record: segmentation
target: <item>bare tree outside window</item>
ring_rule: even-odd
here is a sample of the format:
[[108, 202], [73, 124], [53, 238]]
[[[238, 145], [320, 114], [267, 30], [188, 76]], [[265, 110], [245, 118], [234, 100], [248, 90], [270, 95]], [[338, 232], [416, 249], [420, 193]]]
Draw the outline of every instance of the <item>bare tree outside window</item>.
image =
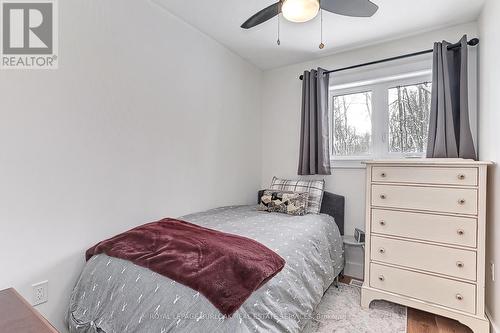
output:
[[343, 156], [347, 157], [364, 156], [370, 154], [371, 150], [372, 132], [372, 91], [358, 93], [338, 96], [334, 96], [332, 102], [333, 110], [333, 127], [332, 131], [333, 137], [333, 148], [335, 156]]
[[429, 117], [431, 102], [431, 83], [422, 83], [420, 84], [396, 87], [388, 90], [389, 104], [389, 152], [421, 155], [425, 152], [428, 136]]

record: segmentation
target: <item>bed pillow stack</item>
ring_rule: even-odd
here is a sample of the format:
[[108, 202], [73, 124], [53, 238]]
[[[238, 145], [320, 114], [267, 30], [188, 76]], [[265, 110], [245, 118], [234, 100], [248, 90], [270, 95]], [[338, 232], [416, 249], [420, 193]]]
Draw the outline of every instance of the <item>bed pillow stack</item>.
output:
[[325, 184], [325, 180], [290, 180], [273, 177], [270, 189], [273, 190], [285, 191], [303, 193], [308, 193], [308, 202], [306, 212], [312, 214], [319, 214], [320, 212], [324, 189]]

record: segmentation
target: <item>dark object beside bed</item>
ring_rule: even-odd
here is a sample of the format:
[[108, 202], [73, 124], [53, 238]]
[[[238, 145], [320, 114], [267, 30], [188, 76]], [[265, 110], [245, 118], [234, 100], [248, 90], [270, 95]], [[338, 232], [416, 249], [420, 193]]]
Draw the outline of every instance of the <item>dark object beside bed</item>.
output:
[[[333, 217], [339, 229], [341, 235], [344, 235], [344, 223], [345, 201], [345, 197], [325, 191], [323, 195], [323, 198], [320, 213], [329, 215]], [[257, 202], [260, 203], [260, 200], [264, 191], [263, 189], [258, 192], [258, 198]]]

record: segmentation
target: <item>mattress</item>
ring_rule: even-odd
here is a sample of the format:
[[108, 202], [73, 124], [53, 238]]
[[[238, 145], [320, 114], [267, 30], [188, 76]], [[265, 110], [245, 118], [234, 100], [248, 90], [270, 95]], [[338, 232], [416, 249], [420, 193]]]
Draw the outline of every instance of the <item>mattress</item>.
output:
[[225, 317], [200, 293], [163, 276], [125, 260], [109, 257], [103, 254], [92, 257], [86, 264], [72, 294], [66, 319], [71, 333], [183, 332], [300, 332], [311, 318], [313, 311], [319, 303], [324, 293], [344, 267], [342, 240], [338, 227], [331, 216], [325, 214], [300, 216], [290, 216], [285, 214], [261, 212], [254, 206], [239, 206], [219, 208], [185, 216], [179, 219], [213, 229], [254, 239], [281, 255], [287, 261], [284, 269], [251, 295], [232, 317]]

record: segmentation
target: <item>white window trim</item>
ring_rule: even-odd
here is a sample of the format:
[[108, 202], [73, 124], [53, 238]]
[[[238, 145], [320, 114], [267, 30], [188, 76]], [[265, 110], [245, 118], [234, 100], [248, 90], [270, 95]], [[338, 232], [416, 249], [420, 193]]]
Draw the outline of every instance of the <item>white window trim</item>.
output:
[[366, 155], [356, 156], [337, 156], [333, 155], [333, 136], [331, 122], [331, 118], [330, 121], [331, 168], [364, 168], [363, 161], [378, 159], [421, 158], [423, 155], [408, 154], [402, 153], [389, 153], [388, 130], [389, 111], [388, 108], [388, 89], [398, 86], [412, 85], [424, 82], [431, 82], [432, 78], [432, 69], [415, 72], [399, 75], [387, 76], [374, 80], [361, 81], [334, 86], [330, 86], [329, 103], [329, 115], [331, 115], [332, 109], [332, 100], [334, 96], [344, 95], [372, 91], [372, 138], [371, 153]]

